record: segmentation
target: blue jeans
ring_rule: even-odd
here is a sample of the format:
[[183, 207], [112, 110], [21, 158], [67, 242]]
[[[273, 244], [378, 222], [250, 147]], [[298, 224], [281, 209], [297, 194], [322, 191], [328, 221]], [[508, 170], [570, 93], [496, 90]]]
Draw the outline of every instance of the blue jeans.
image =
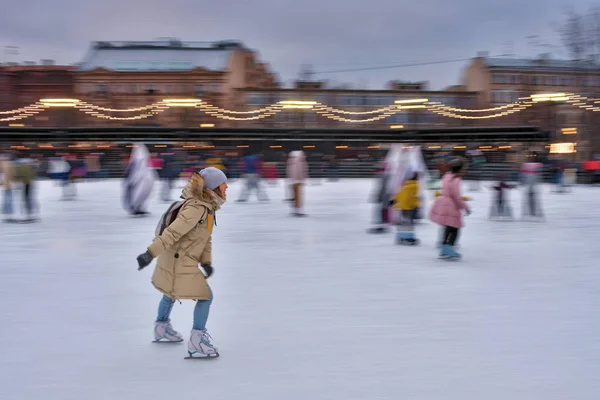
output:
[[[213, 297], [212, 291], [209, 286], [210, 296], [210, 300], [197, 300], [193, 316], [193, 329], [201, 330], [205, 330]], [[165, 322], [169, 321], [169, 317], [173, 306], [176, 300], [172, 299], [165, 295], [164, 294], [159, 304], [157, 322]]]
[[13, 213], [13, 207], [12, 190], [10, 189], [4, 189], [3, 208], [3, 214], [8, 215], [14, 214]]

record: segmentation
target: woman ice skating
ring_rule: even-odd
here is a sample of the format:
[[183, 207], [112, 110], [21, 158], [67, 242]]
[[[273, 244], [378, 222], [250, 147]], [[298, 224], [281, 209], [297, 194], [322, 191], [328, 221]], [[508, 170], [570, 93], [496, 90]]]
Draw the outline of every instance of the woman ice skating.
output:
[[[173, 329], [169, 316], [176, 299], [189, 299], [196, 300], [193, 325], [188, 345], [189, 358], [197, 358], [218, 357], [218, 349], [212, 344], [211, 337], [205, 330], [213, 295], [206, 279], [212, 275], [212, 243], [211, 234], [216, 221], [216, 212], [226, 201], [227, 178], [220, 169], [209, 167], [198, 172], [193, 173], [189, 182], [182, 192], [183, 203], [180, 207], [176, 217], [152, 243], [146, 252], [137, 257], [140, 270], [149, 264], [153, 258], [158, 257], [157, 265], [152, 278], [152, 283], [163, 295], [159, 305], [157, 318], [154, 331], [155, 341], [179, 342], [183, 340], [182, 334]], [[199, 263], [204, 273], [198, 267]]]
[[439, 257], [443, 259], [460, 259], [461, 255], [455, 251], [455, 244], [460, 230], [463, 226], [461, 210], [465, 210], [468, 216], [471, 210], [461, 196], [461, 191], [462, 177], [466, 170], [466, 161], [462, 158], [458, 158], [451, 161], [449, 165], [449, 171], [443, 176], [441, 186], [441, 195], [434, 200], [430, 213], [430, 219], [435, 223], [444, 226], [444, 239]]
[[419, 193], [419, 172], [409, 172], [409, 178], [404, 183], [401, 189], [394, 198], [394, 209], [400, 210], [401, 214], [397, 224], [396, 241], [397, 244], [416, 245], [421, 242], [415, 237], [414, 229], [417, 212], [421, 204]]

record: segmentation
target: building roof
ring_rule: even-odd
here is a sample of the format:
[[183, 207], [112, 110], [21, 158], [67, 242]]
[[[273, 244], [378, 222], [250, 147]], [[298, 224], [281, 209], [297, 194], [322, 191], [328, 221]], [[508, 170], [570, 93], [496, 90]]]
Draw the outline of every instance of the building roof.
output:
[[501, 58], [485, 58], [485, 63], [491, 68], [502, 68], [507, 69], [530, 70], [557, 71], [571, 71], [584, 69], [589, 70], [600, 70], [600, 65], [590, 61], [579, 61], [565, 60], [546, 58], [529, 59], [511, 58]]
[[0, 66], [0, 71], [11, 72], [39, 71], [42, 72], [52, 72], [61, 71], [68, 72], [72, 71], [77, 67], [66, 65], [9, 65], [5, 66]]
[[138, 42], [94, 42], [85, 58], [78, 67], [77, 71], [88, 71], [100, 68], [114, 71], [127, 72], [144, 72], [157, 71], [161, 72], [176, 71], [187, 71], [199, 68], [215, 71], [227, 71], [232, 52], [245, 47], [239, 42], [232, 41], [214, 42], [183, 42], [176, 40], [166, 41]]

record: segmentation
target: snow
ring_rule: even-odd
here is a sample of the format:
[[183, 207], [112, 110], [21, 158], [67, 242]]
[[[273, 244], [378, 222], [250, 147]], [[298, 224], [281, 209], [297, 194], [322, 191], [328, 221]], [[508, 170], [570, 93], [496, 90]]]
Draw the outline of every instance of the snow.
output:
[[[438, 227], [427, 222], [416, 227], [423, 244], [418, 247], [394, 246], [392, 235], [368, 235], [374, 205], [367, 203], [375, 182], [369, 180], [345, 180], [307, 187], [307, 219], [290, 218], [282, 186], [268, 188], [271, 202], [234, 203], [241, 186], [233, 182], [228, 193], [230, 200], [219, 214], [213, 239], [214, 275], [210, 280], [215, 296], [208, 327], [222, 355], [217, 360], [185, 361], [186, 344], [163, 345], [151, 344], [153, 324], [160, 296], [150, 283], [152, 267], [138, 273], [135, 258], [150, 242], [158, 218], [167, 206], [154, 195], [149, 219], [128, 217], [121, 206], [119, 181], [85, 182], [79, 185], [78, 201], [59, 201], [60, 189], [49, 182], [39, 183], [42, 222], [35, 224], [0, 224], [0, 312], [4, 325], [0, 332], [0, 381], [3, 399], [67, 400], [134, 399], [235, 399], [256, 400], [379, 399], [542, 400], [561, 399], [597, 399], [600, 388], [600, 325], [597, 310], [600, 298], [598, 233], [600, 228], [600, 188], [578, 187], [570, 194], [556, 194], [543, 187], [546, 222], [491, 222], [487, 220], [491, 190], [471, 193], [473, 210], [460, 237], [463, 262], [437, 260]], [[172, 316], [174, 326], [188, 338], [194, 302], [176, 303]], [[520, 214], [520, 195], [512, 191], [512, 207]]]

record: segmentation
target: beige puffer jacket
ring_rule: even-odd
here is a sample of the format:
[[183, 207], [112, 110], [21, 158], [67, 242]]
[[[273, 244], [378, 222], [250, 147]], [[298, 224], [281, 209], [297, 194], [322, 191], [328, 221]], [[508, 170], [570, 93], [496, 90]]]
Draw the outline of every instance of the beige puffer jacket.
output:
[[162, 293], [173, 299], [190, 299], [207, 300], [211, 298], [210, 290], [206, 282], [204, 275], [199, 268], [199, 264], [212, 263], [212, 241], [211, 237], [215, 213], [219, 209], [219, 205], [204, 186], [204, 180], [196, 171], [192, 176], [188, 184], [183, 190], [182, 197], [188, 201], [182, 206], [175, 221], [147, 248], [153, 256], [158, 258], [152, 279], [153, 285]]

